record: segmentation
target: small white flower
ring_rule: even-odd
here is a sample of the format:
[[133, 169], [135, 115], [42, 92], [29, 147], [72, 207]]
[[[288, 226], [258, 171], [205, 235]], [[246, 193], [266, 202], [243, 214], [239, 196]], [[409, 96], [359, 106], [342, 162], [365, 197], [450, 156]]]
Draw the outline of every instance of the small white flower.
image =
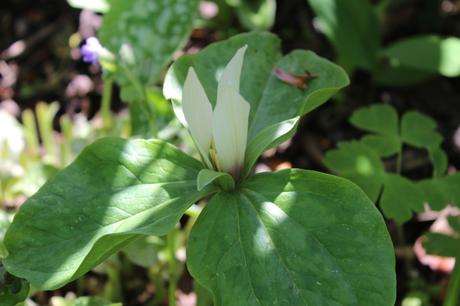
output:
[[217, 99], [214, 111], [193, 67], [189, 69], [183, 91], [183, 113], [193, 139], [207, 167], [220, 171], [228, 172], [238, 179], [244, 164], [244, 160], [247, 141], [248, 123], [250, 104], [239, 94], [240, 80], [244, 57], [247, 45], [238, 50], [234, 56], [226, 66], [218, 83]]

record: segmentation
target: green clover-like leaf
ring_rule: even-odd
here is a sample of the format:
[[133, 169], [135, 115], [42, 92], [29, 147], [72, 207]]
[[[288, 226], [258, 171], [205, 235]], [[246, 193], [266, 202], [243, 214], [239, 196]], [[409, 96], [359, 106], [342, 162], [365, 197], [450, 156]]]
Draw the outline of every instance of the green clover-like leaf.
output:
[[365, 191], [372, 201], [376, 201], [381, 191], [385, 173], [384, 166], [378, 155], [370, 148], [361, 142], [355, 141], [350, 142], [344, 142], [338, 143], [337, 148], [327, 152], [323, 160], [323, 162], [329, 169], [338, 174], [353, 181]]

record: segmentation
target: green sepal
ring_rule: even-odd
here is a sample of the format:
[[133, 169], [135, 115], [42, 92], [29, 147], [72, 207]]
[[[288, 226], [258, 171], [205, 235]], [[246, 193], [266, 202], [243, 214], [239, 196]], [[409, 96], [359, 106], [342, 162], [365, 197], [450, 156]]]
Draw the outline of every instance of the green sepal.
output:
[[230, 174], [216, 171], [208, 169], [202, 169], [199, 173], [197, 179], [197, 191], [201, 191], [209, 185], [214, 183], [218, 186], [225, 191], [230, 191], [235, 189], [235, 182], [233, 178]]

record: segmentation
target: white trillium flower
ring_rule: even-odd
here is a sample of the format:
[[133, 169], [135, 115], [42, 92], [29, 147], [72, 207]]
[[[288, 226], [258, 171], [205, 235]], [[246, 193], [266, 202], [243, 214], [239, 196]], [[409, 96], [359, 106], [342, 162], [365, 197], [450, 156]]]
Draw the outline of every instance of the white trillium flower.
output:
[[239, 179], [243, 167], [247, 140], [250, 105], [239, 93], [240, 81], [244, 57], [247, 45], [238, 50], [234, 56], [226, 66], [218, 83], [217, 99], [214, 111], [194, 69], [190, 67], [185, 81], [182, 100], [184, 117], [199, 152], [208, 168], [230, 173], [235, 179]]

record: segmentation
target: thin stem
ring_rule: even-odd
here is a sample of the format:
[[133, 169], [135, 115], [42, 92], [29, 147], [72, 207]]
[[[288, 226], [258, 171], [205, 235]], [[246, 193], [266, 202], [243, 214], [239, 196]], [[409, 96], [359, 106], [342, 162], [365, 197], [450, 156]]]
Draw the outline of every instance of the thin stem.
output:
[[111, 112], [110, 108], [111, 106], [112, 94], [113, 80], [109, 78], [105, 77], [104, 79], [103, 92], [101, 104], [101, 111], [103, 128], [105, 131], [109, 131], [112, 127]]
[[459, 305], [460, 295], [460, 248], [459, 246], [457, 253], [457, 257], [456, 255], [454, 270], [453, 270], [449, 284], [448, 291], [443, 305], [446, 306], [457, 306]]
[[401, 174], [402, 168], [402, 151], [401, 149], [398, 153], [396, 163], [396, 172], [399, 174]]
[[176, 306], [176, 300], [177, 278], [177, 268], [176, 255], [175, 240], [176, 236], [175, 233], [176, 229], [172, 229], [168, 234], [167, 239], [169, 266], [169, 273], [170, 275], [168, 296], [169, 306]]

